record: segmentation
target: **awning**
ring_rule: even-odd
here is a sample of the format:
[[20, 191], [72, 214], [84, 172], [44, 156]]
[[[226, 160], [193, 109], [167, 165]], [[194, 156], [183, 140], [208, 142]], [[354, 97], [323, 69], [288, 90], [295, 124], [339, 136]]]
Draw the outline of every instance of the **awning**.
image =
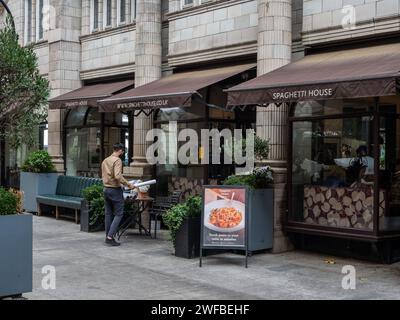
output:
[[199, 95], [198, 90], [219, 82], [241, 73], [255, 67], [255, 64], [243, 64], [233, 66], [195, 71], [177, 73], [136, 88], [124, 92], [107, 99], [99, 101], [99, 112], [113, 112], [120, 111], [152, 109], [175, 107], [186, 107], [190, 106], [194, 95]]
[[81, 106], [85, 106], [96, 107], [98, 100], [110, 97], [114, 94], [119, 93], [123, 90], [134, 86], [134, 80], [126, 80], [124, 81], [117, 81], [111, 82], [86, 85], [80, 88], [57, 97], [49, 100], [49, 109], [71, 108]]
[[320, 53], [307, 56], [300, 60], [234, 87], [228, 89], [228, 106], [261, 105], [273, 103], [291, 102], [305, 100], [316, 100], [369, 97], [380, 96], [396, 95], [400, 73], [400, 43], [361, 48], [333, 51], [326, 53]]

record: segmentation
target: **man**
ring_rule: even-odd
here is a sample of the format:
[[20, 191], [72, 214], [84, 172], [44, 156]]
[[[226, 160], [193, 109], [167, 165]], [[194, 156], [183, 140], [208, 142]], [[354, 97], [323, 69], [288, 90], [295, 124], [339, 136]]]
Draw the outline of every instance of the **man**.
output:
[[124, 201], [122, 185], [126, 186], [133, 190], [134, 186], [127, 181], [122, 175], [123, 165], [120, 157], [124, 154], [125, 148], [123, 144], [119, 143], [113, 146], [113, 154], [104, 160], [102, 164], [102, 178], [104, 187], [105, 211], [105, 219], [106, 235], [105, 244], [112, 246], [119, 246], [120, 244], [114, 238], [124, 213]]

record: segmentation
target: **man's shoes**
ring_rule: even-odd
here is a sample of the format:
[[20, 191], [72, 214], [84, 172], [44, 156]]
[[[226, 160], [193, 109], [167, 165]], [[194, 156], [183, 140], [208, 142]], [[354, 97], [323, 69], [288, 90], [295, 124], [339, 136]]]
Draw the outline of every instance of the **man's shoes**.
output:
[[120, 243], [115, 240], [114, 238], [110, 239], [107, 236], [105, 242], [105, 243], [110, 246], [120, 246]]

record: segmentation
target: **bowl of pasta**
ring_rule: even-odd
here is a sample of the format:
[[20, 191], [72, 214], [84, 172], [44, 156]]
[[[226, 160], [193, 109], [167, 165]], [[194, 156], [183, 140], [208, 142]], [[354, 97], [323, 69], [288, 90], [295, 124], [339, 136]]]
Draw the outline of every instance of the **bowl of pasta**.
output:
[[245, 225], [245, 205], [241, 202], [233, 200], [217, 200], [209, 203], [205, 206], [204, 213], [204, 223], [206, 227], [212, 230], [220, 232], [234, 232], [243, 229]]

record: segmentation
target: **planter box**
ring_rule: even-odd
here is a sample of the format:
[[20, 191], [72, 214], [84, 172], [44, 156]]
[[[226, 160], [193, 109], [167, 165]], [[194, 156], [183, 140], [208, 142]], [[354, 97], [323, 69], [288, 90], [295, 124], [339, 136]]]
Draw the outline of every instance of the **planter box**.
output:
[[200, 249], [200, 238], [201, 220], [200, 216], [195, 218], [187, 218], [183, 223], [181, 227], [176, 236], [175, 252], [175, 256], [189, 259], [199, 257]]
[[49, 194], [55, 194], [56, 192], [58, 173], [39, 173], [21, 172], [20, 183], [20, 189], [24, 192], [23, 203], [23, 208], [28, 212], [38, 212], [36, 198], [38, 195]]
[[1, 256], [0, 263], [0, 297], [16, 295], [32, 291], [32, 216], [27, 214], [15, 215], [0, 216], [0, 252]]
[[105, 231], [105, 228], [104, 221], [99, 221], [93, 225], [90, 225], [90, 205], [85, 201], [83, 201], [82, 204], [80, 212], [80, 230], [83, 232], [94, 232]]
[[274, 207], [274, 196], [273, 189], [249, 189], [248, 195], [249, 199], [249, 208], [248, 245], [249, 251], [257, 251], [261, 250], [272, 249], [273, 245]]

